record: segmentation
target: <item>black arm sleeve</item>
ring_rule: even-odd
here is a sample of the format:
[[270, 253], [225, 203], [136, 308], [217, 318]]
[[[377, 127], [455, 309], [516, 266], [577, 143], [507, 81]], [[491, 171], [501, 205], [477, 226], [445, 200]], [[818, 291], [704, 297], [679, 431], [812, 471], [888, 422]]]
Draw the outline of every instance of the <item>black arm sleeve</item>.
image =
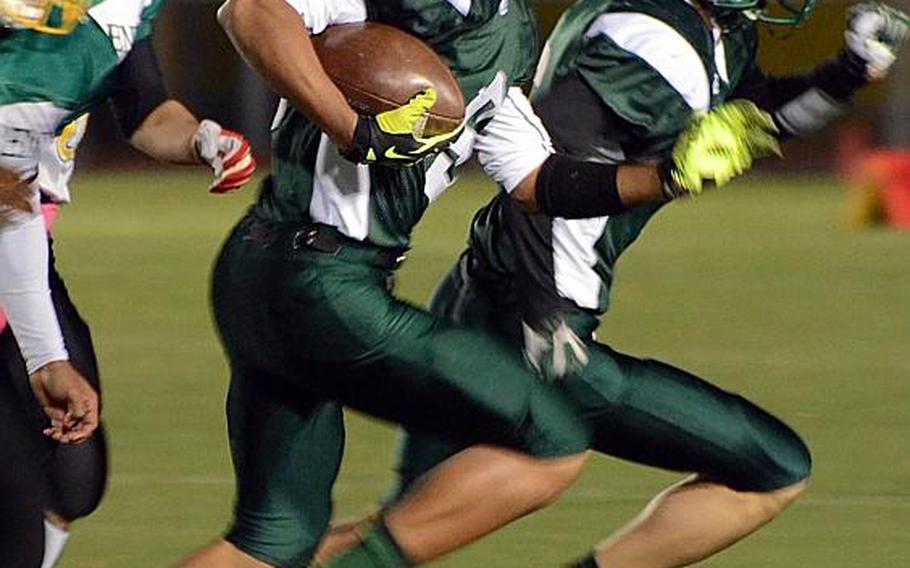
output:
[[618, 166], [584, 161], [560, 154], [553, 154], [543, 163], [538, 174], [535, 190], [538, 211], [556, 217], [571, 219], [596, 217], [621, 213], [628, 209], [623, 203], [618, 192], [617, 181]]
[[[646, 133], [640, 133], [630, 124], [618, 116], [582, 78], [578, 73], [573, 73], [554, 84], [545, 95], [536, 97], [533, 103], [534, 109], [548, 130], [559, 154], [550, 156], [540, 168], [535, 189], [538, 211], [554, 216], [572, 219], [618, 214], [628, 209], [621, 201], [616, 183], [617, 166], [612, 164], [628, 161], [627, 150], [637, 157], [640, 153], [640, 138], [647, 137]], [[656, 146], [648, 139], [644, 145], [652, 149]]]
[[773, 114], [776, 122], [786, 136], [800, 136], [809, 134], [823, 127], [840, 114], [843, 107], [859, 89], [866, 85], [865, 64], [854, 55], [844, 50], [837, 58], [825, 61], [809, 74], [777, 77], [766, 76], [756, 65], [746, 74], [733, 94], [733, 98], [745, 98], [753, 101], [760, 107]]
[[767, 76], [755, 65], [742, 79], [733, 94], [733, 98], [748, 98], [765, 110], [774, 111], [810, 89], [818, 88], [831, 98], [839, 102], [847, 102], [857, 91], [868, 83], [865, 74], [865, 65], [859, 58], [845, 51], [835, 58], [823, 62], [811, 72], [806, 74], [785, 76]]
[[124, 60], [113, 72], [111, 89], [109, 99], [112, 109], [124, 135], [128, 138], [136, 131], [148, 115], [168, 98], [161, 71], [149, 37], [137, 42]]

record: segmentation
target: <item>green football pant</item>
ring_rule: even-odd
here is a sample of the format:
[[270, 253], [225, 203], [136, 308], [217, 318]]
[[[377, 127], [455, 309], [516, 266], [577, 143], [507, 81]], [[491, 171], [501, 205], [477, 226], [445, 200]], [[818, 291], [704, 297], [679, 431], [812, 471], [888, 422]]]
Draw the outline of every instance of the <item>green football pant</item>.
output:
[[227, 408], [230, 444], [238, 483], [233, 525], [225, 538], [259, 560], [278, 566], [300, 566], [308, 563], [331, 517], [331, 488], [337, 474], [344, 442], [341, 404], [450, 441], [459, 447], [481, 442], [510, 446], [540, 457], [568, 456], [590, 448], [590, 433], [573, 404], [560, 390], [540, 384], [508, 345], [494, 336], [452, 324], [394, 298], [387, 287], [392, 271], [375, 266], [377, 249], [349, 240], [335, 255], [290, 245], [280, 231], [263, 230], [263, 225], [247, 217], [237, 226], [217, 261], [213, 278], [213, 299], [216, 322], [232, 369]]
[[[791, 485], [808, 477], [811, 465], [809, 450], [797, 434], [777, 418], [740, 396], [723, 390], [687, 372], [654, 360], [640, 359], [619, 353], [589, 338], [587, 344], [590, 360], [582, 372], [558, 383], [577, 403], [584, 418], [593, 429], [596, 451], [623, 459], [668, 470], [696, 473], [737, 490], [748, 491], [768, 491]], [[510, 335], [514, 349], [521, 350], [520, 337], [506, 329], [515, 330], [516, 313], [494, 293], [466, 275], [460, 262], [444, 280], [433, 299], [432, 311], [471, 326], [495, 330], [501, 335]], [[399, 484], [393, 496], [400, 494], [425, 472], [460, 448], [441, 438], [412, 430], [407, 432], [400, 449]]]

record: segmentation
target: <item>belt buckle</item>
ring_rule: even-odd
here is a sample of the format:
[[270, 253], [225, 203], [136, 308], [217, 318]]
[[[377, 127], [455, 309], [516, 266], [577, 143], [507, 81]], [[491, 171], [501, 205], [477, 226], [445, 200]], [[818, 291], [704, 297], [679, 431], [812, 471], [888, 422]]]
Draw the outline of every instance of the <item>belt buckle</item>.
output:
[[318, 231], [314, 228], [307, 229], [302, 229], [294, 232], [291, 239], [290, 245], [291, 251], [297, 251], [304, 247], [311, 247], [315, 241]]
[[292, 236], [290, 245], [292, 251], [297, 251], [304, 247], [320, 252], [336, 256], [342, 251], [343, 246], [327, 236], [320, 241], [320, 227], [309, 227], [295, 232]]

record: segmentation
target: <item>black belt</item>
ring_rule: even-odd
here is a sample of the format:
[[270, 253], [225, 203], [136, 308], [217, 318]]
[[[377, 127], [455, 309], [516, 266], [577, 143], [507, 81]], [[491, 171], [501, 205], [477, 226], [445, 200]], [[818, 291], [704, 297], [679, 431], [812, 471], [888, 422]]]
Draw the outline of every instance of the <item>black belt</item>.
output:
[[278, 246], [287, 249], [291, 252], [308, 249], [340, 257], [368, 263], [383, 269], [397, 269], [406, 259], [407, 249], [400, 249], [381, 247], [358, 241], [339, 233], [335, 228], [328, 225], [313, 223], [274, 223], [252, 219], [246, 237], [267, 247]]

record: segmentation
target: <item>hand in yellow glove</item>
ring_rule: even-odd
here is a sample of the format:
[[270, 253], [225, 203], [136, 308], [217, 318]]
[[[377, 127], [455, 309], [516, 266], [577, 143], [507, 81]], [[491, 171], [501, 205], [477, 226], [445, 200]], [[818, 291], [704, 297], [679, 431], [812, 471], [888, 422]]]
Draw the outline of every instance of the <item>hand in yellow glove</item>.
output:
[[463, 126], [450, 132], [432, 136], [424, 136], [423, 132], [427, 121], [427, 114], [436, 102], [437, 94], [434, 88], [430, 87], [415, 96], [407, 103], [395, 109], [381, 113], [375, 116], [360, 115], [355, 129], [353, 144], [344, 154], [347, 159], [359, 163], [380, 163], [388, 165], [409, 165], [428, 155], [444, 149], [462, 132]]
[[667, 182], [667, 193], [673, 197], [686, 194], [697, 194], [702, 191], [706, 180], [713, 180], [717, 186], [722, 186], [751, 167], [755, 159], [781, 154], [780, 145], [775, 135], [778, 131], [771, 116], [757, 107], [754, 103], [744, 100], [732, 100], [712, 111], [695, 116], [689, 127], [682, 133], [673, 150]]

